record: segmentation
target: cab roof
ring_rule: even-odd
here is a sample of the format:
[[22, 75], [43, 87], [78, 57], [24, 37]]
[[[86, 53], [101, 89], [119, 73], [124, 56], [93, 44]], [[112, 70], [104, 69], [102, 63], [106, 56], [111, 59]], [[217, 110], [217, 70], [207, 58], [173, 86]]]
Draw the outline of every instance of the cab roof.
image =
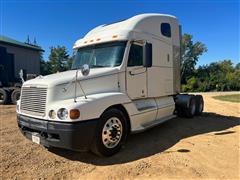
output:
[[172, 24], [173, 23], [178, 24], [178, 21], [176, 17], [171, 15], [165, 14], [141, 14], [132, 17], [128, 19], [116, 22], [109, 24], [104, 24], [96, 27], [86, 34], [84, 38], [80, 39], [74, 44], [74, 48], [78, 48], [79, 47], [97, 43], [109, 41], [117, 39], [121, 40], [125, 40], [129, 39], [131, 32], [137, 32], [151, 34], [155, 36], [159, 36], [160, 23], [163, 22]]

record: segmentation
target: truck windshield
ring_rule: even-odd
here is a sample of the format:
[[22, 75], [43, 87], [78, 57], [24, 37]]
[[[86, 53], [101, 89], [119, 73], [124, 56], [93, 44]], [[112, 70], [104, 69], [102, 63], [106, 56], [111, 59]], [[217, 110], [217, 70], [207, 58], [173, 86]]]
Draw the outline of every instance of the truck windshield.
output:
[[126, 42], [120, 41], [118, 42], [114, 42], [99, 44], [85, 47], [78, 49], [73, 61], [72, 68], [73, 69], [78, 69], [82, 67], [82, 65], [87, 64], [92, 68], [111, 67], [113, 67], [121, 65], [126, 44]]

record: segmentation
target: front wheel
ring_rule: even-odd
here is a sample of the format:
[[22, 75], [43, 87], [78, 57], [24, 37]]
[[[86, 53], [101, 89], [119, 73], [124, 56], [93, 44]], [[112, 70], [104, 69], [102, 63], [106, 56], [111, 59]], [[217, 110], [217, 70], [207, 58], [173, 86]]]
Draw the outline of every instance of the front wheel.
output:
[[127, 123], [126, 118], [123, 113], [123, 112], [117, 109], [113, 108], [114, 109], [110, 109], [103, 113], [103, 114], [99, 120], [99, 121], [96, 132], [96, 136], [93, 142], [92, 147], [92, 151], [96, 154], [102, 156], [110, 156], [118, 152], [121, 148], [121, 147], [125, 140], [127, 135]]

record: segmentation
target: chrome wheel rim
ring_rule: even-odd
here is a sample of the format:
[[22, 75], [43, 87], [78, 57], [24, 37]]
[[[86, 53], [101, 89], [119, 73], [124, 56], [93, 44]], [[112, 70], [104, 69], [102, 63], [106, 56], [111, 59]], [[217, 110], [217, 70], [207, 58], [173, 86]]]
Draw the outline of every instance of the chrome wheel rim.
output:
[[123, 131], [122, 124], [120, 120], [116, 117], [110, 117], [112, 118], [108, 119], [104, 125], [102, 132], [102, 141], [105, 147], [109, 148], [113, 148], [117, 146], [119, 143], [121, 139]]

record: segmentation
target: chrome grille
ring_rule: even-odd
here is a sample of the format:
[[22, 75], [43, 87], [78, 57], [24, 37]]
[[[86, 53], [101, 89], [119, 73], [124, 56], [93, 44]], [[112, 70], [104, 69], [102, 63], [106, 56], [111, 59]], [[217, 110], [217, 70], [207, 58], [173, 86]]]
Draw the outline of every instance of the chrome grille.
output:
[[33, 87], [22, 87], [21, 98], [21, 104], [20, 108], [23, 113], [25, 113], [40, 116], [44, 116], [45, 114], [46, 100], [47, 92], [47, 88]]

